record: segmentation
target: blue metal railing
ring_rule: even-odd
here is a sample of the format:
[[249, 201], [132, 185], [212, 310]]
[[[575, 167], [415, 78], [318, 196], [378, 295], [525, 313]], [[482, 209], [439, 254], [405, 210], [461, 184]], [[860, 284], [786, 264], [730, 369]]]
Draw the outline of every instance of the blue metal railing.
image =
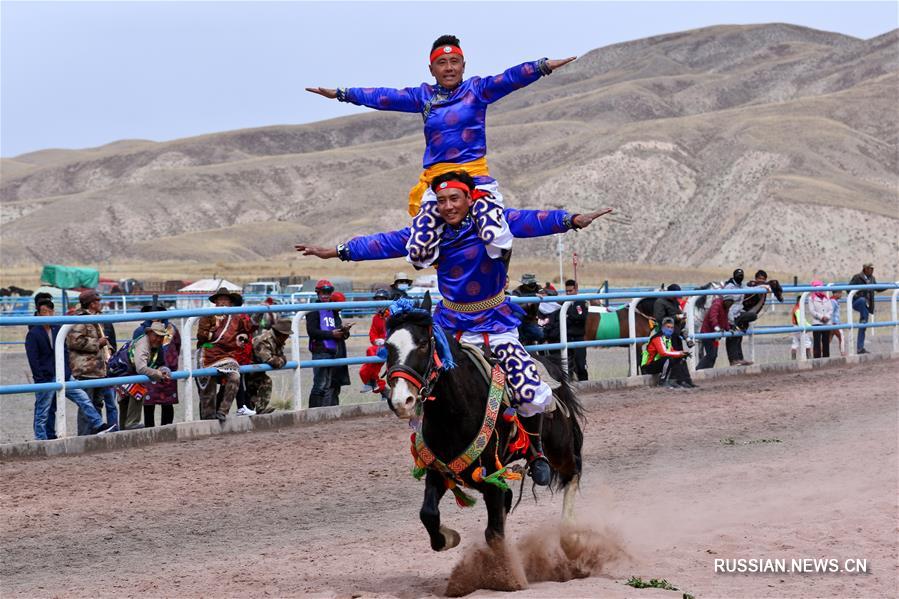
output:
[[[299, 319], [305, 312], [323, 309], [344, 309], [353, 307], [382, 308], [390, 305], [390, 301], [348, 301], [344, 302], [219, 307], [126, 314], [106, 314], [86, 316], [55, 316], [51, 317], [11, 316], [0, 319], [0, 326], [47, 325], [65, 325], [60, 331], [61, 340], [71, 325], [83, 323], [132, 322], [150, 319], [185, 319], [188, 326], [196, 318], [208, 315], [274, 313], [293, 312], [293, 342], [294, 359], [286, 363], [282, 369], [295, 371], [295, 408], [299, 409], [299, 369], [337, 365], [348, 365], [382, 362], [377, 356], [324, 360], [299, 360]], [[631, 313], [638, 299], [650, 297], [690, 297], [769, 293], [765, 288], [743, 288], [739, 289], [660, 291], [612, 291], [604, 293], [588, 293], [574, 296], [524, 297], [509, 297], [512, 303], [563, 302], [563, 313], [574, 300], [597, 300], [630, 299]], [[147, 376], [134, 376], [77, 381], [61, 381], [32, 384], [8, 385], [0, 387], [0, 394], [27, 393], [74, 388], [92, 388], [151, 382]], [[895, 317], [898, 284], [890, 283], [864, 286], [832, 285], [825, 290], [894, 290], [892, 299], [894, 318], [890, 322], [815, 326], [814, 330], [856, 329], [882, 327], [895, 327], [894, 339], [899, 338], [899, 322]], [[641, 344], [647, 341], [649, 337], [631, 337], [609, 340], [591, 340], [568, 342], [564, 332], [561, 342], [527, 346], [528, 351], [555, 350], [582, 347], [603, 347]], [[699, 333], [691, 335], [698, 340], [736, 336], [749, 336], [800, 332], [804, 334], [813, 329], [808, 326], [779, 327], [775, 326], [741, 332]], [[188, 360], [186, 368], [172, 373], [174, 380], [216, 375], [218, 371], [213, 368], [194, 369]], [[273, 370], [268, 364], [240, 366], [240, 371], [246, 373]], [[821, 291], [820, 287], [798, 286], [785, 288], [785, 292], [802, 293]], [[189, 346], [181, 346], [189, 359], [193, 349]], [[565, 330], [564, 318], [560, 318], [560, 327]], [[61, 360], [61, 350], [56, 359]]]

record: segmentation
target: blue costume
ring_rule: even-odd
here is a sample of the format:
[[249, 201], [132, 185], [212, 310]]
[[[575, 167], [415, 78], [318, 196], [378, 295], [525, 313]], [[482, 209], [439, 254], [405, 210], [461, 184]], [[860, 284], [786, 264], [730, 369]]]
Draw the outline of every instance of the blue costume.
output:
[[426, 146], [423, 158], [423, 168], [427, 169], [441, 163], [463, 164], [485, 157], [487, 152], [485, 127], [487, 106], [511, 93], [536, 81], [542, 76], [550, 73], [545, 59], [513, 66], [497, 76], [468, 78], [453, 90], [448, 90], [437, 84], [423, 83], [419, 86], [401, 89], [387, 88], [349, 88], [336, 90], [338, 100], [379, 110], [420, 113], [423, 117]]
[[420, 113], [423, 120], [426, 146], [423, 158], [423, 171], [416, 186], [409, 193], [409, 214], [414, 217], [404, 256], [417, 268], [425, 268], [438, 261], [440, 240], [444, 224], [436, 210], [436, 197], [429, 186], [434, 177], [455, 170], [465, 170], [475, 179], [476, 187], [491, 194], [472, 205], [472, 214], [478, 233], [492, 258], [511, 248], [513, 235], [503, 217], [503, 199], [496, 182], [489, 174], [486, 159], [486, 113], [488, 105], [552, 72], [545, 58], [513, 67], [496, 76], [468, 78], [452, 91], [437, 84], [424, 83], [419, 86], [401, 89], [385, 88], [350, 88], [337, 90], [338, 100], [381, 110]]
[[[482, 343], [486, 334], [493, 351], [505, 371], [513, 397], [519, 404], [519, 411], [526, 416], [541, 412], [551, 398], [551, 389], [539, 379], [533, 360], [518, 341], [517, 328], [524, 311], [517, 305], [510, 302], [504, 291], [507, 274], [507, 261], [489, 255], [485, 244], [479, 236], [470, 214], [456, 227], [444, 226], [440, 238], [441, 258], [437, 265], [439, 291], [444, 298], [435, 309], [434, 322], [448, 332], [461, 334], [463, 342]], [[338, 246], [338, 255], [343, 260], [361, 261], [394, 258], [406, 255], [406, 245], [411, 233], [409, 226], [401, 230], [358, 237]], [[567, 211], [507, 210], [503, 213], [513, 235], [520, 238], [545, 236], [564, 232], [573, 228], [572, 217]]]

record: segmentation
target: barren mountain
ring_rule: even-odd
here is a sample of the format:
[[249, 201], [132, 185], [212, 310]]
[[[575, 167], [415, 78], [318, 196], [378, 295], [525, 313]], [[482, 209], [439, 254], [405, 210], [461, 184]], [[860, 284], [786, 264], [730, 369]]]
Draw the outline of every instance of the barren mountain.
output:
[[[721, 267], [733, 265], [844, 278], [873, 258], [882, 276], [896, 276], [899, 221], [899, 31], [866, 40], [784, 24], [752, 26], [721, 26], [643, 39], [593, 50], [565, 69], [496, 103], [490, 113], [488, 158], [511, 207], [565, 206], [575, 210], [608, 205], [631, 218], [631, 225], [609, 224], [578, 234], [575, 247], [587, 260]], [[284, 254], [297, 240], [328, 245], [358, 234], [393, 228], [406, 224], [406, 194], [418, 176], [423, 143], [418, 115], [374, 112], [299, 126], [277, 126], [221, 133], [160, 143], [132, 139], [89, 150], [46, 150], [3, 160], [0, 190], [2, 263], [90, 262], [128, 259], [241, 260]], [[518, 242], [515, 257], [553, 256], [553, 241]]]

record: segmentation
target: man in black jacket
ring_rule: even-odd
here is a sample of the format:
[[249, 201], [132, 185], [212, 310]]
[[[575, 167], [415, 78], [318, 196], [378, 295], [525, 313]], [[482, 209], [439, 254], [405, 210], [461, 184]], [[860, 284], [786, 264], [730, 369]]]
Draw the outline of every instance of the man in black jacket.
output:
[[[324, 310], [310, 311], [305, 315], [307, 334], [309, 338], [309, 347], [313, 360], [320, 360], [337, 359], [341, 343], [349, 337], [349, 327], [343, 326], [338, 311]], [[309, 399], [309, 408], [336, 405], [337, 401], [332, 392], [333, 383], [332, 378], [336, 376], [339, 367], [313, 367], [313, 383]], [[317, 303], [323, 303], [330, 302], [334, 287], [328, 280], [322, 279], [316, 284]]]
[[[852, 308], [859, 313], [859, 323], [867, 323], [870, 315], [874, 313], [875, 309], [874, 295], [878, 290], [857, 290], [853, 300]], [[854, 275], [850, 281], [849, 285], [863, 285], [876, 284], [876, 280], [873, 274], [874, 268], [872, 263], [864, 264], [861, 272]], [[868, 353], [864, 346], [865, 344], [866, 328], [859, 328], [857, 336], [857, 354], [863, 354]]]
[[[577, 300], [569, 308], [567, 314], [567, 333], [569, 341], [583, 341], [588, 310], [587, 301]], [[576, 375], [579, 381], [588, 381], [588, 374], [586, 364], [586, 347], [568, 349], [568, 361], [569, 377]], [[578, 295], [578, 282], [570, 279], [565, 282], [566, 295]]]

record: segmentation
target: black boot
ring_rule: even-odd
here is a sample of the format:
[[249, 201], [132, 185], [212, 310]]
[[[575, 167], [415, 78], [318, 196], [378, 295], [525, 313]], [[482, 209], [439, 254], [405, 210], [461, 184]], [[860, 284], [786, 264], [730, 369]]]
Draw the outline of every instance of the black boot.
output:
[[537, 420], [536, 435], [530, 436], [531, 443], [529, 453], [528, 473], [531, 477], [536, 485], [541, 486], [547, 486], [551, 478], [551, 466], [543, 453], [542, 438], [543, 413], [535, 417]]
[[309, 408], [323, 407], [326, 405], [325, 400], [324, 394], [318, 393], [311, 393], [309, 399]]

